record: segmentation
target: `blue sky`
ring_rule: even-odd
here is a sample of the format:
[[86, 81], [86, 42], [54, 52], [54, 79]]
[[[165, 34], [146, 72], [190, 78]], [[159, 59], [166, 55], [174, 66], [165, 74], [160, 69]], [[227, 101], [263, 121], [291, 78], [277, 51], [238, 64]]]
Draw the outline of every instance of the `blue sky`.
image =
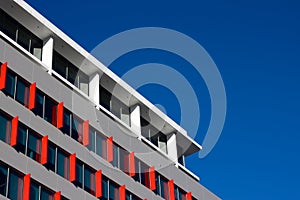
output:
[[[75, 1], [46, 1], [26, 0], [30, 4], [82, 46], [89, 51], [108, 37], [125, 30], [140, 27], [150, 26], [163, 27], [179, 31], [193, 38], [203, 46], [214, 60], [222, 76], [225, 86], [228, 100], [226, 122], [221, 137], [212, 152], [205, 159], [200, 159], [195, 155], [188, 159], [188, 168], [200, 176], [202, 184], [222, 198], [231, 200], [250, 199], [300, 199], [300, 169], [299, 149], [300, 133], [299, 129], [300, 111], [300, 95], [299, 90], [300, 60], [298, 55], [300, 51], [300, 5], [298, 1], [285, 0], [261, 1], [255, 0], [247, 2], [237, 1], [156, 1], [101, 1], [97, 0]], [[145, 52], [137, 51], [122, 57], [110, 66], [113, 71], [120, 75], [135, 65], [154, 61], [165, 63], [176, 68], [176, 63], [185, 64], [175, 56], [161, 51], [150, 50]], [[138, 90], [153, 102], [163, 104], [168, 113], [177, 122], [179, 118], [178, 103], [167, 89], [157, 85], [147, 85]], [[204, 136], [200, 134], [206, 130], [209, 122], [209, 101], [204, 83], [197, 77], [190, 77], [191, 81], [199, 81], [199, 90], [203, 104], [203, 112], [200, 131], [196, 139], [200, 144]], [[156, 94], [160, 90], [165, 96], [159, 99]]]

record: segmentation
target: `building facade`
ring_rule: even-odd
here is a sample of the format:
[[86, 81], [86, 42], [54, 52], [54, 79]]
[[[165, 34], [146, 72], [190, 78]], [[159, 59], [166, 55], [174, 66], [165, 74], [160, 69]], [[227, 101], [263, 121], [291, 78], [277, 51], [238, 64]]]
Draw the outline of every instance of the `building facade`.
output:
[[135, 200], [144, 199], [191, 200], [198, 199], [213, 200], [219, 198], [200, 184], [198, 177], [187, 169], [184, 162], [184, 158], [201, 150], [201, 146], [189, 137], [185, 130], [160, 111], [107, 68], [26, 3], [22, 0], [1, 0], [0, 5], [0, 158], [0, 199], [25, 200], [55, 200], [64, 199], [87, 200], [102, 199]]

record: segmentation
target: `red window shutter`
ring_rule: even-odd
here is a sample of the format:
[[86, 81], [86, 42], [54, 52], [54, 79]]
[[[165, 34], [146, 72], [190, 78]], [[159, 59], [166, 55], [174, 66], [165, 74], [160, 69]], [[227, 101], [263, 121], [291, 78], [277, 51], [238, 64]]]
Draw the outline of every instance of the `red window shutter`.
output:
[[74, 153], [75, 154], [71, 154], [69, 157], [69, 178], [70, 182], [72, 182], [76, 180], [76, 154]]
[[24, 176], [23, 187], [23, 200], [29, 200], [30, 198], [30, 174], [28, 174]]
[[192, 194], [193, 193], [189, 192], [185, 195], [186, 199], [187, 200], [192, 200]]
[[55, 193], [53, 197], [54, 197], [53, 200], [61, 200], [61, 192], [59, 191]]
[[168, 194], [169, 192], [168, 196], [169, 198], [167, 199], [171, 200], [175, 200], [174, 185], [174, 180], [169, 180], [168, 183]]
[[18, 124], [18, 116], [16, 116], [16, 117], [12, 119], [11, 128], [11, 135], [10, 142], [10, 146], [15, 146], [17, 144], [17, 140]]
[[129, 163], [128, 161], [129, 165], [129, 174], [131, 177], [135, 176], [135, 159], [134, 152], [132, 152], [128, 155]]
[[98, 170], [95, 174], [95, 195], [98, 199], [99, 198], [102, 196], [102, 170]]
[[47, 163], [48, 146], [48, 136], [44, 136], [42, 139], [41, 144], [42, 142], [41, 147], [41, 158], [40, 162], [42, 165]]
[[64, 104], [65, 103], [61, 102], [57, 105], [57, 109], [56, 109], [57, 111], [56, 116], [57, 114], [56, 121], [56, 127], [59, 128], [63, 127], [63, 114]]
[[150, 167], [145, 173], [145, 179], [146, 187], [147, 187], [152, 190], [155, 190], [156, 189], [155, 174], [155, 170], [154, 166]]
[[83, 122], [82, 130], [83, 134], [83, 139], [82, 143], [85, 147], [86, 146], [89, 144], [89, 120], [87, 120]]
[[0, 74], [0, 90], [4, 89], [5, 87], [6, 82], [7, 66], [7, 62], [6, 62], [1, 65]]
[[28, 107], [31, 111], [35, 106], [35, 102], [36, 90], [36, 82], [32, 83], [29, 87], [29, 98], [28, 103]]
[[109, 137], [108, 139], [107, 137], [107, 160], [108, 162], [112, 162], [113, 160], [113, 137]]
[[126, 200], [126, 189], [125, 185], [123, 185], [119, 187], [119, 200]]

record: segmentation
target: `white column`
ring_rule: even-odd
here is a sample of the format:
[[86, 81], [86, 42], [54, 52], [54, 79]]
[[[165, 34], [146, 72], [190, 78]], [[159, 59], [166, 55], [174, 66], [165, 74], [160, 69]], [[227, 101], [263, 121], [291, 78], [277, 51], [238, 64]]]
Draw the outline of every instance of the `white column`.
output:
[[95, 74], [91, 76], [90, 75], [89, 82], [89, 96], [92, 100], [93, 101], [97, 104], [101, 103], [100, 102], [99, 87], [100, 82], [98, 81], [100, 81], [100, 77], [98, 73]]
[[169, 157], [175, 162], [177, 162], [178, 158], [177, 151], [176, 136], [177, 135], [173, 133], [169, 138], [167, 142], [167, 149]]
[[141, 129], [140, 112], [140, 107], [139, 105], [135, 105], [130, 108], [131, 113], [130, 114], [131, 127], [134, 133], [138, 135], [140, 138], [141, 134]]
[[42, 52], [42, 61], [46, 66], [48, 70], [48, 73], [51, 74], [52, 70], [53, 51], [53, 46], [54, 42], [53, 38], [49, 38], [49, 39], [44, 41]]

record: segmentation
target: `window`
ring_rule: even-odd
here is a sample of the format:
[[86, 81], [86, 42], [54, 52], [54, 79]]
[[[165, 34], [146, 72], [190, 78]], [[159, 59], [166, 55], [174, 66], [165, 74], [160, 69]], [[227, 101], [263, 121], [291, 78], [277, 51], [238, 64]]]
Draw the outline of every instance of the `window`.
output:
[[16, 100], [20, 103], [24, 105], [27, 105], [28, 102], [29, 88], [28, 89], [29, 84], [23, 80], [18, 77], [17, 81], [16, 94]]
[[45, 166], [46, 166], [46, 168], [54, 172], [55, 172], [55, 168], [56, 152], [56, 148], [53, 143], [48, 141], [48, 149], [47, 162]]
[[7, 180], [7, 167], [3, 166], [0, 163], [0, 194], [4, 196], [6, 196], [6, 192]]
[[41, 157], [40, 152], [41, 154], [41, 140], [40, 136], [39, 136], [31, 131], [29, 131], [28, 134], [28, 143], [27, 156], [39, 162]]
[[79, 137], [79, 128], [81, 127], [79, 127], [82, 122], [83, 121], [73, 115], [72, 120], [72, 130], [71, 137], [77, 141], [78, 141]]
[[83, 188], [83, 164], [82, 162], [78, 160], [76, 163], [76, 179], [73, 183], [77, 186], [81, 188]]
[[8, 125], [10, 124], [8, 117], [7, 118], [4, 114], [0, 113], [0, 139], [5, 142], [6, 142], [6, 136], [8, 131], [10, 131], [10, 129]]
[[33, 110], [34, 113], [42, 118], [45, 116], [43, 116], [44, 106], [44, 97], [43, 93], [39, 90], [37, 88], [36, 92], [35, 103], [35, 108]]
[[104, 200], [108, 200], [108, 178], [102, 175], [102, 197], [99, 199]]
[[95, 171], [87, 166], [85, 164], [84, 173], [84, 190], [92, 194], [93, 196], [95, 193]]
[[110, 111], [111, 109], [111, 100], [112, 96], [111, 93], [110, 93], [105, 89], [101, 86], [100, 87], [100, 105], [101, 105], [105, 108]]
[[49, 190], [43, 187], [42, 186], [41, 193], [41, 199], [39, 200], [48, 200], [52, 199], [53, 194], [54, 193]]
[[68, 179], [68, 177], [69, 169], [67, 168], [69, 159], [67, 154], [61, 150], [58, 150], [57, 155], [57, 174], [58, 174], [63, 177], [67, 179]]
[[64, 78], [67, 78], [67, 66], [68, 64], [65, 58], [63, 58], [60, 54], [55, 51], [53, 51], [53, 70], [54, 70]]
[[3, 19], [2, 23], [3, 23], [1, 27], [1, 31], [4, 33], [13, 40], [16, 41], [17, 29], [18, 24], [17, 21], [12, 18], [8, 15], [2, 10], [1, 11], [3, 14]]
[[124, 173], [128, 173], [129, 169], [128, 168], [128, 164], [129, 164], [127, 160], [128, 160], [128, 157], [129, 153], [125, 150], [122, 148], [120, 148], [120, 168]]
[[21, 153], [25, 154], [26, 146], [27, 133], [27, 129], [23, 124], [19, 123], [18, 128], [17, 141], [17, 145], [16, 143], [15, 148], [18, 152], [23, 152]]
[[65, 134], [69, 135], [70, 137], [71, 125], [71, 113], [66, 109], [64, 109], [63, 120], [63, 128], [62, 126], [61, 131]]
[[53, 100], [48, 97], [45, 97], [45, 108], [44, 119], [50, 123], [52, 124], [53, 123], [55, 107], [57, 104], [57, 103], [53, 101]]
[[39, 200], [39, 186], [36, 182], [31, 180], [30, 183], [30, 200]]
[[118, 167], [118, 168], [120, 167], [119, 162], [119, 158], [122, 159], [122, 157], [119, 157], [119, 148], [121, 151], [121, 147], [120, 149], [117, 145], [113, 144], [113, 161], [111, 162], [114, 167]]
[[103, 158], [106, 158], [106, 139], [102, 134], [98, 133], [96, 133], [96, 153]]
[[118, 189], [119, 189], [117, 184], [111, 181], [110, 180], [109, 189], [109, 200], [115, 200], [119, 199], [118, 196], [118, 192], [119, 194]]
[[12, 98], [14, 98], [15, 88], [15, 78], [16, 76], [9, 70], [7, 70], [6, 81], [5, 89], [3, 91], [4, 93]]
[[22, 195], [23, 187], [23, 177], [18, 173], [12, 170], [10, 170], [9, 180], [8, 197], [9, 198], [12, 200], [17, 200], [21, 199]]
[[89, 127], [89, 145], [88, 143], [87, 148], [91, 151], [95, 152], [95, 132], [96, 132], [93, 128]]

